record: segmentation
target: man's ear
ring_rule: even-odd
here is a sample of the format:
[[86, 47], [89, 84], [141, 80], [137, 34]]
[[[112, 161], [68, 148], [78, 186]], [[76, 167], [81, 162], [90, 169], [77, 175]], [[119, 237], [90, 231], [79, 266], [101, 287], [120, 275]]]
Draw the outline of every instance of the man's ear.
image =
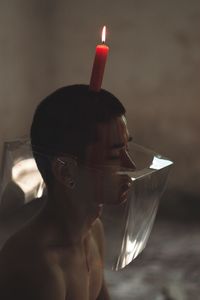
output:
[[64, 158], [63, 160], [60, 156], [58, 159], [58, 157], [53, 159], [51, 167], [53, 175], [56, 181], [58, 181], [60, 183], [64, 184], [65, 181], [68, 176], [70, 176], [69, 173], [68, 166], [66, 162], [65, 164]]
[[58, 158], [54, 158], [52, 162], [52, 172], [54, 176], [55, 180], [56, 180], [60, 183], [65, 185], [66, 181], [66, 179], [71, 178], [73, 177], [74, 169], [74, 168], [77, 164], [75, 160], [69, 158], [63, 157], [56, 157]]

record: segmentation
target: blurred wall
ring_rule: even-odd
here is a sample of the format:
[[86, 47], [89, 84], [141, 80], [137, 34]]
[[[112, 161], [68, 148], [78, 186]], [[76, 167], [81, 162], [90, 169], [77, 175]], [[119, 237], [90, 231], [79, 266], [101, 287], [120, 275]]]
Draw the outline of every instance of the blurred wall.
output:
[[200, 124], [199, 112], [200, 108], [200, 0], [194, 0], [127, 0], [123, 1], [105, 0], [100, 1], [28, 0], [5, 0], [0, 2], [0, 58], [1, 62], [0, 77], [1, 86], [0, 93], [0, 156], [4, 141], [13, 139], [28, 134], [33, 113], [36, 106], [42, 98], [60, 86], [76, 83], [88, 83], [90, 76], [96, 44], [99, 42], [102, 25], [106, 24], [108, 28], [108, 43], [110, 47], [110, 53], [104, 78], [103, 87], [109, 90], [119, 97], [126, 107], [130, 130], [136, 142], [141, 143], [173, 159], [175, 163], [168, 185], [168, 191], [175, 191], [177, 195], [187, 195], [188, 199], [198, 199], [200, 192], [199, 176], [200, 172], [200, 140], [199, 136]]

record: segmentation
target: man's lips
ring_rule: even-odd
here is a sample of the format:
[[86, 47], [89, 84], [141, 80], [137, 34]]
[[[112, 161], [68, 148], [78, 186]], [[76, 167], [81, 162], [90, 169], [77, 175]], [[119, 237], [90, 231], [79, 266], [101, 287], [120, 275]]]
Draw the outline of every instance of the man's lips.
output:
[[131, 186], [131, 184], [132, 183], [128, 182], [124, 184], [123, 184], [120, 189], [120, 195], [122, 195], [126, 193], [127, 194]]
[[129, 182], [125, 183], [127, 184], [123, 184], [120, 190], [119, 196], [120, 202], [121, 203], [122, 203], [127, 200], [128, 193], [130, 189], [131, 185], [131, 183]]

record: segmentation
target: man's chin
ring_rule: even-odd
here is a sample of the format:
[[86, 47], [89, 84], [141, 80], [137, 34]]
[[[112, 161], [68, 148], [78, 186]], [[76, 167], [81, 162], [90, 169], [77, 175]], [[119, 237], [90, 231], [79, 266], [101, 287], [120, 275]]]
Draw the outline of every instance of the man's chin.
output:
[[121, 194], [119, 198], [120, 198], [119, 203], [120, 204], [122, 204], [126, 202], [128, 198], [128, 191], [124, 192], [123, 194]]
[[103, 204], [98, 204], [96, 208], [95, 214], [96, 218], [100, 217], [102, 213], [103, 209]]
[[92, 223], [98, 218], [101, 216], [103, 209], [103, 204], [95, 204], [92, 208], [92, 210], [91, 210], [89, 219]]

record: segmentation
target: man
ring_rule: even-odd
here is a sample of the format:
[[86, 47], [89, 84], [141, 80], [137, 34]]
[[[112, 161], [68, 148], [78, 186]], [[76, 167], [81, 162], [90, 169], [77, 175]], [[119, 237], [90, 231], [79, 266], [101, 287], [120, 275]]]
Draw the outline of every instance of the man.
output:
[[[129, 167], [134, 168], [134, 163], [129, 157], [127, 148], [130, 138], [125, 117], [125, 109], [116, 97], [104, 90], [97, 93], [91, 92], [87, 85], [74, 85], [59, 89], [42, 101], [36, 109], [31, 128], [31, 140], [33, 152], [38, 168], [45, 182], [47, 190], [47, 203], [41, 212], [30, 223], [8, 240], [0, 254], [0, 299], [8, 300], [15, 299], [26, 300], [110, 300], [103, 275], [104, 251], [104, 237], [102, 224], [100, 218], [103, 203], [120, 203], [126, 200], [129, 183], [123, 176], [113, 176], [113, 171], [121, 167]], [[103, 182], [107, 184], [106, 188]]]

